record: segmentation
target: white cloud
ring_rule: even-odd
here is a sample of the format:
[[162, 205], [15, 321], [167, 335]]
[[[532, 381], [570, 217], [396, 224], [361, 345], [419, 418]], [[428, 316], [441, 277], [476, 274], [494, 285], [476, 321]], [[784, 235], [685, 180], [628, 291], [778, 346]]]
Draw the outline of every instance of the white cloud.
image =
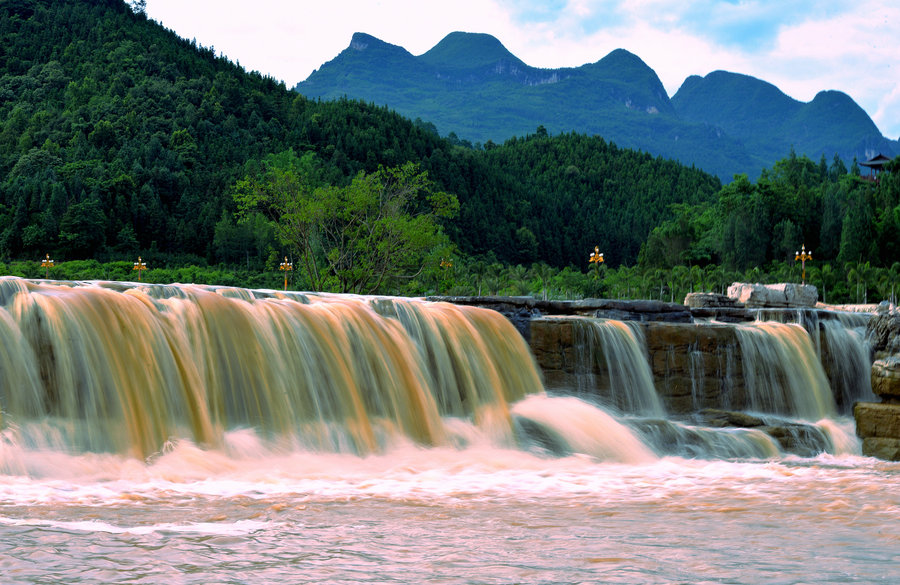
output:
[[855, 11], [835, 17], [812, 20], [781, 30], [775, 48], [768, 53], [757, 57], [748, 65], [763, 73], [769, 72], [769, 80], [793, 97], [806, 101], [822, 90], [833, 89], [845, 92], [866, 110], [878, 126], [888, 137], [896, 139], [900, 133], [900, 82], [895, 64], [900, 51], [900, 6], [873, 1], [856, 5]]

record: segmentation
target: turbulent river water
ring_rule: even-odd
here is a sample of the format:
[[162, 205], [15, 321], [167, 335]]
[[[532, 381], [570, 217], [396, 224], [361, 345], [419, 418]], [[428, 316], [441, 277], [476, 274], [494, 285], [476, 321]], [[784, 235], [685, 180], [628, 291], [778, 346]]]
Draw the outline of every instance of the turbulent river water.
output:
[[0, 477], [0, 572], [3, 583], [517, 583], [897, 583], [900, 579], [900, 465], [853, 456], [714, 462], [666, 457], [633, 464], [607, 463], [585, 456], [550, 458], [492, 446], [424, 449], [410, 445], [367, 457], [296, 452], [279, 454], [260, 448], [251, 434], [235, 433], [228, 454], [179, 445], [148, 463], [115, 456], [31, 454], [30, 475]]
[[[232, 310], [249, 311], [255, 330], [284, 333], [285, 320], [265, 315], [318, 305], [317, 299], [246, 300], [222, 291], [149, 292], [14, 282], [0, 288], [5, 313], [0, 315], [3, 428], [0, 435], [0, 584], [96, 583], [233, 584], [335, 583], [810, 583], [900, 583], [900, 464], [859, 457], [851, 420], [835, 415], [819, 423], [834, 447], [809, 458], [773, 451], [761, 456], [665, 455], [631, 417], [572, 396], [549, 396], [539, 389], [480, 388], [486, 379], [499, 387], [522, 373], [484, 371], [484, 353], [501, 362], [522, 349], [512, 329], [477, 311], [466, 312], [467, 334], [444, 321], [459, 319], [455, 308], [422, 309], [354, 300], [371, 319], [399, 320], [415, 342], [390, 364], [421, 361], [479, 373], [474, 380], [417, 372], [408, 387], [435, 385], [430, 406], [387, 392], [379, 403], [335, 421], [343, 403], [354, 404], [352, 393], [327, 406], [316, 391], [286, 399], [281, 391], [261, 394], [247, 372], [269, 363], [242, 328], [234, 348], [197, 323], [236, 321]], [[127, 323], [136, 318], [158, 320], [164, 346], [190, 358], [142, 375], [131, 360], [90, 360], [132, 344]], [[342, 373], [340, 388], [367, 387], [390, 373], [367, 359]], [[248, 395], [213, 373], [210, 351], [239, 361]], [[97, 324], [99, 307], [122, 302], [129, 318], [113, 330]], [[143, 376], [166, 389], [160, 401], [134, 402], [133, 390], [154, 391], [130, 378]], [[89, 393], [97, 375], [99, 367], [118, 393]], [[262, 381], [269, 390], [302, 373], [278, 371]], [[129, 408], [153, 406], [159, 433]], [[288, 432], [269, 421], [288, 409], [297, 427]], [[406, 408], [430, 420], [421, 428], [394, 412]], [[312, 383], [335, 392], [336, 383], [315, 370]], [[339, 333], [317, 332], [340, 355]], [[207, 318], [186, 317], [196, 305], [207, 309]], [[424, 331], [438, 321], [440, 344]], [[69, 391], [80, 397], [80, 406], [65, 406]], [[141, 348], [153, 327], [141, 325]], [[167, 329], [193, 332], [183, 340]], [[351, 336], [348, 347], [361, 348], [359, 339]], [[392, 353], [378, 337], [378, 352]], [[226, 306], [206, 296], [229, 298]], [[347, 323], [343, 308], [335, 323]]]

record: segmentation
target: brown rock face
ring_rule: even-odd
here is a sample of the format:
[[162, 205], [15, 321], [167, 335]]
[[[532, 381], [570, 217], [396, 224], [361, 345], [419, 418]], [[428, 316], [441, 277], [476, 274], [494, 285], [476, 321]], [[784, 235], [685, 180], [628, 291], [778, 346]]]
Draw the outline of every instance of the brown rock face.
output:
[[863, 439], [862, 446], [862, 451], [863, 455], [877, 458], [888, 461], [900, 461], [900, 439], [880, 438], [872, 437]]
[[879, 438], [900, 440], [900, 404], [892, 404], [860, 402], [854, 406], [854, 415], [857, 427], [857, 435], [863, 439], [872, 438]]
[[862, 454], [868, 456], [890, 461], [900, 461], [900, 404], [866, 403], [861, 402], [854, 405], [854, 416], [857, 428], [857, 435], [862, 438]]
[[[649, 322], [641, 325], [646, 343], [648, 359], [657, 392], [667, 411], [676, 414], [686, 414], [701, 408], [715, 408], [738, 409], [745, 407], [745, 395], [740, 350], [733, 327], [727, 325]], [[578, 346], [575, 331], [577, 318], [551, 317], [532, 320], [530, 345], [537, 362], [543, 373], [546, 386], [550, 389], [577, 389], [601, 395], [607, 394], [609, 381], [600, 370], [583, 371], [585, 362], [583, 353], [586, 349]], [[585, 374], [590, 375], [595, 388], [582, 388]]]

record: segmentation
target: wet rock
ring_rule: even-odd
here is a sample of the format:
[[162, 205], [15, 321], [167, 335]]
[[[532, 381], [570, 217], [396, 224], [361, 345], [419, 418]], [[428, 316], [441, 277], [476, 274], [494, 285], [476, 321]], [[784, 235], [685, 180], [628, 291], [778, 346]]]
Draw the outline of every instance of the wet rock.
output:
[[871, 377], [872, 389], [875, 394], [880, 397], [883, 403], [900, 404], [900, 354], [896, 354], [887, 358], [875, 361], [872, 366], [871, 371]]
[[863, 439], [862, 444], [862, 451], [863, 455], [877, 458], [888, 461], [900, 461], [900, 439], [871, 437]]
[[805, 457], [811, 457], [830, 450], [832, 446], [829, 437], [819, 428], [814, 426], [796, 423], [782, 425], [758, 427], [758, 429], [774, 438], [780, 445], [783, 451]]
[[716, 293], [700, 292], [696, 292], [687, 294], [684, 301], [685, 305], [692, 308], [702, 308], [737, 307], [738, 304], [736, 300], [728, 296]]
[[752, 428], [765, 426], [765, 421], [759, 417], [742, 412], [721, 410], [719, 409], [704, 409], [698, 413], [699, 418], [707, 425], [713, 427], [729, 427]]
[[888, 355], [900, 353], [900, 310], [896, 306], [881, 304], [875, 316], [868, 321], [866, 334], [871, 343], [876, 355]]

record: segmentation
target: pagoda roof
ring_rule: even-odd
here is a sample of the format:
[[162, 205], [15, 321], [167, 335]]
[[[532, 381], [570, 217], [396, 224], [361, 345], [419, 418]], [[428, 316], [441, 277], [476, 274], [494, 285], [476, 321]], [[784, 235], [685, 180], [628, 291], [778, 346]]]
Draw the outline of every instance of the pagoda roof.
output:
[[873, 168], [881, 168], [892, 159], [880, 153], [879, 154], [868, 160], [864, 162], [858, 163], [862, 166]]

